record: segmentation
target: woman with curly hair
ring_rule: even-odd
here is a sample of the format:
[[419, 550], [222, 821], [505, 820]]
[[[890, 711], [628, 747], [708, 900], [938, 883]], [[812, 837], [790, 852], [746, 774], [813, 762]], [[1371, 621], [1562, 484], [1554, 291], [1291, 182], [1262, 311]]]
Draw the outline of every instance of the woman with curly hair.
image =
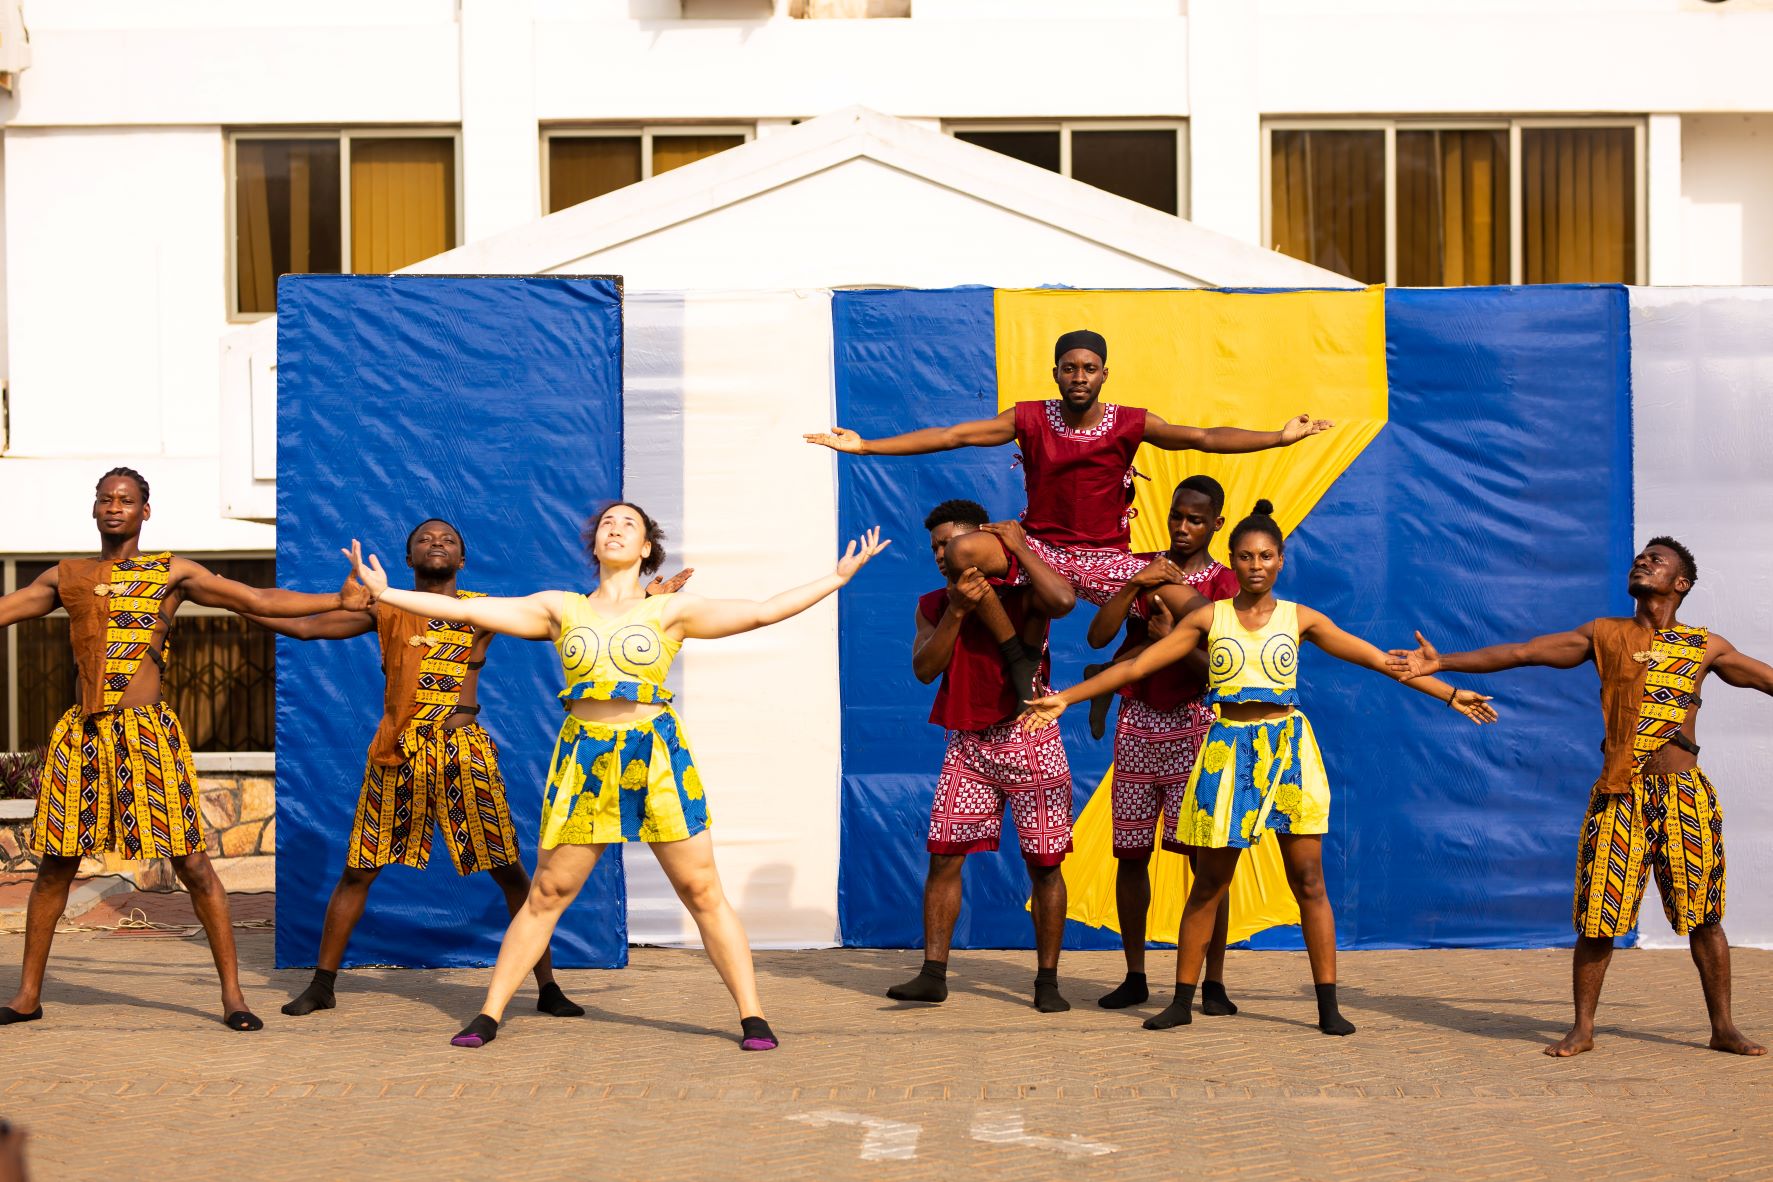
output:
[[347, 554], [358, 576], [379, 600], [414, 614], [458, 618], [485, 630], [556, 643], [566, 683], [559, 696], [567, 712], [553, 753], [545, 791], [540, 850], [529, 896], [507, 929], [482, 1010], [451, 1043], [476, 1048], [494, 1039], [505, 1006], [548, 944], [555, 926], [610, 843], [646, 842], [696, 923], [706, 950], [740, 1010], [743, 1050], [773, 1050], [779, 1043], [762, 1013], [746, 933], [720, 884], [708, 831], [710, 820], [702, 783], [664, 680], [684, 639], [714, 639], [746, 632], [796, 616], [835, 592], [887, 545], [876, 528], [850, 543], [833, 573], [763, 601], [715, 600], [678, 592], [648, 596], [644, 581], [665, 561], [664, 534], [658, 523], [633, 503], [617, 502], [587, 524], [588, 549], [599, 570], [598, 586], [590, 595], [553, 589], [515, 598], [485, 597], [462, 601], [391, 587], [374, 555], [363, 558], [356, 540]]
[[[1334, 917], [1322, 880], [1322, 839], [1328, 828], [1331, 792], [1316, 738], [1298, 703], [1296, 678], [1299, 641], [1309, 640], [1336, 658], [1390, 675], [1386, 653], [1343, 631], [1321, 612], [1274, 596], [1274, 585], [1284, 565], [1284, 540], [1270, 502], [1262, 499], [1229, 535], [1230, 564], [1240, 588], [1233, 598], [1195, 607], [1170, 632], [1137, 655], [1072, 688], [1034, 700], [1022, 720], [1031, 729], [1052, 724], [1067, 706], [1116, 690], [1182, 659], [1208, 638], [1208, 700], [1216, 714], [1182, 799], [1174, 840], [1199, 848], [1195, 876], [1180, 924], [1175, 1002], [1143, 1024], [1151, 1030], [1190, 1024], [1192, 1003], [1220, 903], [1228, 891], [1241, 854], [1270, 832], [1277, 834], [1291, 890], [1298, 901], [1323, 1033], [1348, 1036], [1356, 1027], [1340, 1014], [1336, 994]], [[1427, 677], [1403, 680], [1411, 689], [1435, 696], [1479, 724], [1496, 720], [1488, 697]]]

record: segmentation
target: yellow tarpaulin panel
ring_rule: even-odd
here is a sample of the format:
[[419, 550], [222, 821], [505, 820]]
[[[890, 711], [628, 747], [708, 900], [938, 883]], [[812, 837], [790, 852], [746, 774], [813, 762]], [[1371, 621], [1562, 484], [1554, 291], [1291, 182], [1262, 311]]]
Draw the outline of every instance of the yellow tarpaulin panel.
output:
[[[1299, 412], [1335, 421], [1335, 429], [1287, 448], [1233, 456], [1141, 448], [1134, 464], [1149, 480], [1136, 481], [1132, 547], [1146, 552], [1166, 549], [1169, 497], [1181, 479], [1204, 472], [1225, 486], [1228, 528], [1263, 496], [1274, 502], [1281, 527], [1291, 532], [1383, 427], [1387, 417], [1383, 289], [1339, 292], [1232, 293], [1208, 290], [1133, 291], [999, 290], [995, 297], [999, 407], [1057, 396], [1051, 374], [1053, 341], [1065, 332], [1086, 327], [1105, 336], [1109, 352], [1103, 400], [1147, 408], [1170, 423], [1272, 430]], [[1074, 826], [1074, 853], [1064, 862], [1071, 920], [1118, 931], [1108, 778], [1104, 778]], [[1231, 937], [1240, 940], [1268, 927], [1300, 922], [1274, 841], [1264, 841], [1242, 859], [1232, 890]], [[1152, 939], [1173, 942], [1191, 877], [1184, 857], [1159, 851], [1151, 863], [1153, 902], [1147, 930]], [[1229, 528], [1211, 546], [1216, 557], [1225, 562]], [[1055, 679], [1060, 686], [1078, 680], [1081, 670], [1060, 670]]]

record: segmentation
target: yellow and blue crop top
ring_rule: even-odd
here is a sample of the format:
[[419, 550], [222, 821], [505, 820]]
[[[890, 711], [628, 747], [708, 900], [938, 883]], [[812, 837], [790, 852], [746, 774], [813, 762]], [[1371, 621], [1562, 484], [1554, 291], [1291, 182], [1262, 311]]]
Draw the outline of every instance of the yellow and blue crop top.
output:
[[1278, 599], [1268, 623], [1257, 633], [1245, 629], [1239, 619], [1232, 599], [1216, 601], [1209, 637], [1209, 682], [1206, 700], [1209, 704], [1238, 703], [1263, 703], [1293, 706], [1298, 700], [1296, 680], [1299, 636], [1297, 604]]
[[664, 683], [681, 643], [668, 637], [661, 622], [670, 594], [650, 596], [621, 615], [605, 618], [591, 608], [585, 595], [566, 592], [559, 637], [556, 642], [567, 687], [558, 695], [563, 702], [581, 699], [622, 700], [644, 703], [668, 703], [673, 696]]

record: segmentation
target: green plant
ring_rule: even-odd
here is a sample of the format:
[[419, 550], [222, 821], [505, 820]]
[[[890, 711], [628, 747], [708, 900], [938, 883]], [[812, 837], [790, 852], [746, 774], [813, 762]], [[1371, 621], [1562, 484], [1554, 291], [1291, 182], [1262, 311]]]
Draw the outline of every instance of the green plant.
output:
[[0, 753], [0, 799], [36, 799], [40, 776], [46, 760], [46, 749], [40, 748], [33, 751]]

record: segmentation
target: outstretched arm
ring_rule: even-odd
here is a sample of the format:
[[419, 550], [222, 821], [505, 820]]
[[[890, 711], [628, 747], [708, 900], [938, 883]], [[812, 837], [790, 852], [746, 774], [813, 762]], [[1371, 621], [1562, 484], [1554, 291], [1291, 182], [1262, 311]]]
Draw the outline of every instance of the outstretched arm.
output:
[[[1298, 610], [1300, 634], [1330, 655], [1352, 664], [1393, 676], [1387, 654], [1365, 640], [1342, 630], [1328, 617], [1313, 609], [1300, 606]], [[1490, 698], [1469, 690], [1460, 690], [1431, 676], [1422, 675], [1400, 680], [1408, 687], [1436, 698], [1480, 724], [1495, 721], [1497, 717]]]
[[917, 455], [950, 450], [970, 446], [985, 447], [1002, 445], [1011, 441], [1015, 435], [1014, 409], [1005, 411], [991, 419], [968, 421], [948, 426], [928, 428], [875, 440], [868, 440], [847, 429], [835, 426], [828, 432], [803, 434], [805, 441], [850, 454], [863, 455]]
[[23, 620], [41, 617], [52, 613], [58, 605], [59, 578], [57, 568], [52, 566], [26, 586], [0, 598], [0, 629]]
[[1499, 645], [1464, 652], [1440, 654], [1420, 631], [1414, 634], [1420, 645], [1416, 650], [1392, 650], [1387, 657], [1385, 671], [1401, 680], [1430, 675], [1442, 671], [1464, 673], [1487, 673], [1526, 666], [1543, 666], [1555, 668], [1574, 668], [1593, 657], [1592, 621], [1572, 631], [1544, 635], [1524, 642]]
[[194, 561], [177, 557], [173, 564], [170, 590], [177, 590], [193, 602], [206, 606], [226, 608], [239, 614], [272, 617], [300, 617], [340, 610], [359, 611], [367, 609], [372, 602], [369, 590], [354, 577], [348, 577], [339, 592], [324, 594], [303, 593], [279, 588], [257, 588], [214, 574]]
[[985, 524], [981, 529], [998, 537], [1006, 548], [1015, 556], [1028, 575], [1032, 602], [1036, 610], [1051, 620], [1068, 615], [1075, 605], [1075, 593], [1070, 583], [1049, 565], [1029, 546], [1022, 526], [1017, 520]]
[[1181, 659], [1196, 646], [1211, 625], [1212, 613], [1209, 607], [1190, 612], [1167, 636], [1149, 645], [1130, 658], [1111, 665], [1099, 674], [1065, 690], [1034, 699], [1019, 719], [1025, 730], [1038, 730], [1057, 720], [1069, 705], [1115, 691]]
[[1764, 694], [1773, 695], [1773, 666], [1742, 653], [1723, 637], [1713, 634], [1711, 640], [1721, 648], [1713, 659], [1712, 668], [1726, 684], [1737, 687], [1754, 689]]
[[1147, 413], [1143, 440], [1165, 450], [1195, 450], [1209, 453], [1232, 454], [1255, 452], [1290, 445], [1310, 436], [1331, 429], [1334, 424], [1329, 420], [1313, 419], [1305, 413], [1289, 420], [1278, 431], [1257, 431], [1228, 427], [1204, 428], [1171, 424], [1154, 414]]
[[875, 527], [849, 545], [833, 573], [762, 601], [738, 600], [713, 600], [684, 595], [674, 596], [666, 612], [664, 623], [684, 638], [711, 639], [747, 632], [787, 619], [804, 611], [845, 585], [862, 566], [891, 542], [879, 539], [879, 528]]
[[352, 564], [354, 578], [360, 579], [379, 602], [426, 617], [464, 622], [484, 630], [532, 640], [547, 640], [557, 637], [563, 602], [561, 591], [543, 591], [524, 597], [502, 597], [482, 596], [466, 599], [390, 587], [385, 573], [374, 553], [364, 557], [358, 541], [354, 539], [350, 548], [341, 552]]
[[344, 610], [303, 617], [285, 618], [267, 617], [248, 614], [241, 617], [266, 630], [303, 641], [350, 638], [368, 633], [375, 628], [375, 616], [369, 611], [345, 611]]

